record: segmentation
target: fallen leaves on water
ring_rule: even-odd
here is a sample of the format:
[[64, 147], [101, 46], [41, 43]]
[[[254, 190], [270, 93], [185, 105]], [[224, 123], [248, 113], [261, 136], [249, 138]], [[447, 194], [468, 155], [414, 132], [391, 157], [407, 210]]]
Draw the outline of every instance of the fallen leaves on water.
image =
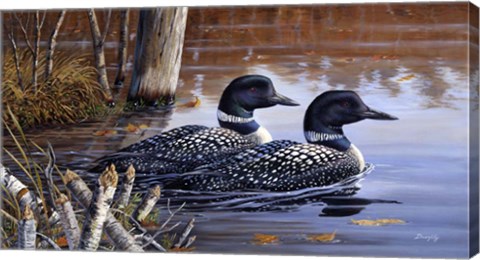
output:
[[66, 247], [68, 246], [68, 242], [66, 236], [62, 236], [58, 238], [57, 238], [55, 242], [59, 247]]
[[394, 224], [403, 224], [407, 223], [403, 220], [399, 219], [385, 219], [367, 220], [356, 220], [352, 219], [351, 222], [356, 225], [367, 226], [380, 226]]
[[145, 124], [136, 125], [131, 123], [128, 123], [128, 124], [125, 128], [126, 131], [132, 133], [138, 133], [142, 130], [148, 128], [149, 126]]
[[334, 233], [326, 233], [310, 235], [307, 236], [307, 240], [317, 242], [330, 242], [334, 240], [336, 235], [336, 231], [332, 232]]
[[94, 132], [93, 135], [96, 136], [110, 136], [118, 134], [116, 130], [112, 130], [108, 129], [110, 130], [99, 130]]
[[415, 76], [414, 74], [410, 74], [408, 75], [403, 77], [399, 79], [396, 80], [399, 82], [401, 82], [410, 80], [416, 77]]
[[201, 99], [196, 96], [195, 95], [194, 100], [192, 100], [186, 103], [178, 105], [180, 106], [178, 107], [184, 107], [195, 108], [200, 106], [201, 104]]
[[395, 55], [374, 55], [370, 58], [374, 61], [387, 60], [391, 61], [400, 59], [399, 58], [399, 57]]
[[254, 233], [254, 238], [252, 240], [253, 244], [257, 245], [261, 245], [274, 244], [279, 242], [279, 238], [277, 235], [273, 235], [257, 233], [255, 235]]

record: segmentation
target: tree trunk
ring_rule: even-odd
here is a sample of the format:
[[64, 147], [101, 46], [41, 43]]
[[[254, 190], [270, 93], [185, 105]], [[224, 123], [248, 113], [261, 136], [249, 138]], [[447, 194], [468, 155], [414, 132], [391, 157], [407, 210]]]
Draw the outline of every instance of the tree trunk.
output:
[[122, 188], [119, 199], [118, 204], [118, 208], [122, 209], [126, 207], [129, 201], [130, 196], [133, 188], [135, 177], [135, 170], [133, 166], [134, 165], [130, 165], [127, 170], [127, 171], [124, 176], [122, 184]]
[[39, 49], [41, 32], [40, 23], [40, 18], [39, 11], [36, 11], [34, 17], [34, 48], [33, 57], [32, 62], [33, 60], [32, 69], [32, 83], [33, 91], [36, 92], [38, 79], [38, 71], [37, 73], [38, 65], [38, 58], [40, 50]]
[[18, 228], [17, 232], [18, 236], [17, 240], [18, 248], [21, 249], [27, 249], [32, 250], [36, 248], [35, 244], [36, 236], [36, 222], [34, 218], [34, 214], [29, 205], [28, 204], [22, 212], [22, 219], [18, 223]]
[[57, 22], [55, 27], [50, 36], [48, 44], [48, 49], [46, 55], [46, 63], [45, 76], [45, 80], [48, 80], [52, 71], [53, 67], [53, 56], [56, 46], [56, 39], [58, 35], [59, 30], [63, 22], [66, 12], [65, 10], [59, 14]]
[[125, 76], [126, 67], [127, 59], [128, 37], [129, 14], [129, 9], [121, 10], [120, 17], [120, 35], [119, 39], [118, 58], [118, 68], [115, 80], [115, 86], [121, 88], [119, 87], [123, 87]]
[[71, 203], [66, 195], [60, 194], [59, 198], [55, 201], [58, 214], [59, 214], [62, 226], [67, 239], [68, 245], [70, 250], [75, 250], [78, 246], [80, 239], [80, 235], [81, 235], [79, 226]]
[[21, 73], [19, 59], [18, 50], [16, 42], [15, 35], [13, 29], [13, 22], [11, 25], [10, 32], [8, 33], [7, 34], [12, 46], [14, 60], [17, 77], [17, 81], [19, 86], [23, 93], [24, 89], [24, 86]]
[[93, 46], [95, 59], [95, 65], [97, 70], [98, 76], [98, 81], [102, 88], [105, 94], [105, 99], [109, 102], [113, 102], [113, 97], [109, 85], [107, 75], [105, 58], [103, 37], [100, 31], [97, 19], [94, 10], [90, 9], [88, 12], [88, 16], [89, 20], [92, 37]]
[[182, 52], [188, 7], [170, 7], [168, 8], [162, 8], [142, 10], [140, 12], [135, 50], [135, 59], [132, 81], [128, 96], [128, 101], [133, 101], [144, 100], [148, 105], [155, 104], [159, 99], [168, 104], [173, 101], [178, 80], [181, 63]]
[[107, 218], [109, 211], [118, 182], [118, 175], [113, 166], [102, 173], [97, 182], [95, 191], [94, 191], [84, 224], [80, 240], [79, 249], [91, 251], [96, 251], [99, 245], [103, 231], [104, 224]]

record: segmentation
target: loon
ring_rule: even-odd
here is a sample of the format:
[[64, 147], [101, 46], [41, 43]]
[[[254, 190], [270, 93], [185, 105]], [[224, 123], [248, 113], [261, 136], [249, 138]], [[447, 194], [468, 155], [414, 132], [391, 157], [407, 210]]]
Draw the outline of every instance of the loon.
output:
[[[290, 191], [308, 188], [329, 186], [356, 175], [360, 174], [365, 167], [365, 160], [359, 149], [344, 135], [343, 126], [366, 119], [387, 120], [397, 120], [394, 116], [375, 110], [367, 106], [355, 92], [346, 90], [334, 90], [325, 92], [316, 97], [307, 109], [304, 119], [304, 133], [307, 143], [298, 143], [291, 141], [279, 140], [247, 150], [235, 157], [229, 158], [219, 163], [201, 167], [197, 170], [189, 173], [184, 173], [181, 177], [170, 183], [166, 183], [165, 188], [201, 191], [244, 191], [248, 190], [263, 191]], [[276, 142], [279, 146], [270, 153], [264, 153], [265, 147], [273, 147]], [[281, 147], [280, 143], [284, 143], [285, 147]]]
[[131, 145], [122, 149], [115, 153], [97, 160], [97, 165], [89, 171], [96, 172], [102, 171], [107, 165], [113, 163], [119, 171], [125, 171], [131, 163], [138, 172], [162, 174], [167, 173], [180, 173], [190, 171], [201, 165], [225, 158], [257, 145], [272, 141], [272, 137], [269, 132], [255, 121], [253, 114], [255, 109], [271, 107], [275, 105], [298, 106], [299, 104], [293, 100], [278, 93], [275, 89], [271, 80], [267, 77], [260, 75], [246, 75], [234, 79], [224, 90], [218, 105], [217, 116], [220, 127], [209, 127], [197, 125], [188, 125], [176, 128]]

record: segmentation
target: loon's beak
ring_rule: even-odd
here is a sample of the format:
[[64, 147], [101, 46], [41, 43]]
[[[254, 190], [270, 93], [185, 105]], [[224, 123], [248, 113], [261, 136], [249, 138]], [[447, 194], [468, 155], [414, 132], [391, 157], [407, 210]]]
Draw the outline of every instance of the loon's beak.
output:
[[274, 104], [284, 105], [287, 106], [299, 106], [300, 104], [293, 100], [285, 96], [278, 93], [275, 93], [274, 95], [268, 98], [268, 100]]
[[368, 110], [359, 114], [364, 118], [368, 119], [383, 120], [398, 120], [398, 118], [392, 115], [379, 111], [369, 108], [368, 109]]

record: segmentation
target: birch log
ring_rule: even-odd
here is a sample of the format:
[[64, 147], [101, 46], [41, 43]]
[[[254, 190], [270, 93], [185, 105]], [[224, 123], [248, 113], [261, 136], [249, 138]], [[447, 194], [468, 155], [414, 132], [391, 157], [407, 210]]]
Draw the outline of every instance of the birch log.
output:
[[144, 220], [152, 210], [155, 205], [158, 201], [160, 197], [161, 192], [160, 187], [161, 186], [157, 185], [153, 188], [149, 189], [149, 191], [144, 196], [141, 202], [135, 210], [133, 214], [132, 213], [132, 217], [140, 222]]
[[128, 41], [128, 37], [129, 15], [129, 9], [120, 11], [120, 33], [119, 37], [118, 58], [118, 67], [114, 85], [117, 87], [122, 87], [124, 83], [127, 59]]
[[[117, 249], [122, 250], [136, 252], [143, 252], [144, 250], [138, 245], [137, 245], [135, 240], [130, 234], [114, 216], [110, 212], [107, 214], [107, 218], [104, 224], [104, 228], [107, 234], [114, 243]], [[79, 202], [85, 207], [89, 206], [93, 195], [92, 193], [84, 181], [75, 173], [73, 171], [67, 170], [67, 171], [64, 177], [65, 183], [67, 187], [72, 193]]]
[[16, 198], [19, 204], [21, 210], [25, 209], [27, 205], [33, 210], [35, 211], [37, 207], [37, 204], [34, 196], [28, 189], [25, 185], [9, 172], [9, 170], [0, 164], [0, 181], [1, 185], [5, 187], [11, 195]]
[[59, 15], [54, 29], [51, 34], [48, 41], [48, 49], [46, 55], [46, 60], [45, 77], [46, 81], [49, 78], [51, 73], [53, 69], [53, 56], [56, 46], [56, 41], [58, 34], [60, 28], [63, 23], [63, 22], [66, 12], [64, 9]]
[[104, 224], [111, 205], [113, 201], [113, 197], [118, 183], [118, 175], [113, 164], [102, 173], [97, 182], [93, 195], [84, 224], [79, 245], [79, 249], [90, 251], [96, 251], [99, 245], [101, 238]]
[[60, 217], [61, 223], [65, 234], [67, 239], [68, 245], [70, 250], [74, 250], [78, 247], [80, 239], [80, 229], [71, 203], [68, 198], [65, 194], [60, 194], [59, 198], [55, 202], [57, 211]]
[[133, 166], [134, 165], [130, 165], [127, 170], [125, 174], [123, 179], [122, 188], [118, 204], [118, 208], [121, 209], [125, 207], [128, 203], [131, 195], [131, 190], [132, 192], [135, 176], [135, 170]]
[[113, 97], [109, 85], [107, 75], [104, 47], [103, 37], [100, 31], [97, 19], [94, 10], [90, 9], [88, 12], [88, 16], [92, 38], [95, 60], [95, 64], [97, 71], [98, 81], [104, 91], [107, 102], [113, 102]]
[[158, 99], [163, 99], [168, 103], [172, 103], [174, 97], [181, 64], [183, 44], [186, 26], [186, 22], [188, 7], [162, 7], [164, 8], [144, 9], [140, 11], [135, 50], [134, 67], [130, 89], [129, 88], [128, 101], [134, 101], [143, 100], [150, 104], [154, 104]]
[[17, 231], [18, 233], [18, 237], [17, 241], [19, 249], [28, 249], [32, 250], [35, 249], [36, 233], [36, 224], [33, 212], [28, 203], [22, 213], [22, 219], [18, 223], [18, 227]]

